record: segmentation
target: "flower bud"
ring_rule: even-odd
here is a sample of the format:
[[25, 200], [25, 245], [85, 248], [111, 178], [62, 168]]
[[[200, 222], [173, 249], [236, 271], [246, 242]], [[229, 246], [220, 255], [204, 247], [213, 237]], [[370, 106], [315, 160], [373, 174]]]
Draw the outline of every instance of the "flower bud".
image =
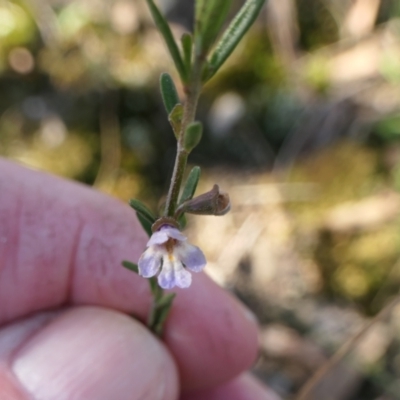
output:
[[200, 215], [213, 215], [218, 216], [226, 214], [230, 209], [230, 202], [229, 195], [225, 192], [220, 191], [219, 186], [215, 184], [212, 190], [194, 198], [183, 203], [178, 207], [176, 214], [178, 216], [183, 213], [188, 213]]

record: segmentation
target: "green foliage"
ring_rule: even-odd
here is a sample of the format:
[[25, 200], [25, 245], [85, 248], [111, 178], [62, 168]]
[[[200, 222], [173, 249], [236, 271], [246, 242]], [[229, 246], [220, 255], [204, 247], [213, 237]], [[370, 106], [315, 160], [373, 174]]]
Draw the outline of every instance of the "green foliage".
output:
[[143, 203], [136, 199], [131, 199], [129, 202], [130, 205], [136, 212], [137, 217], [139, 221], [146, 233], [150, 236], [151, 236], [152, 232], [152, 226], [154, 223], [156, 219], [152, 213]]
[[173, 303], [173, 301], [176, 295], [175, 293], [169, 293], [165, 295], [158, 298], [154, 303], [151, 312], [149, 316], [148, 325], [151, 330], [158, 336], [162, 336], [164, 324], [165, 321], [168, 316]]
[[378, 136], [385, 141], [391, 141], [400, 139], [400, 114], [392, 115], [385, 118], [378, 122], [375, 127], [375, 131]]
[[196, 0], [195, 31], [195, 39], [196, 55], [200, 55], [205, 56], [215, 41], [226, 18], [233, 0], [226, 0], [222, 1], [218, 0]]
[[137, 213], [141, 215], [151, 223], [154, 223], [156, 219], [152, 212], [140, 201], [136, 199], [130, 199], [129, 204]]
[[0, 2], [0, 36], [2, 43], [2, 48], [0, 49], [0, 53], [2, 52], [4, 47], [7, 48], [12, 46], [25, 44], [35, 39], [35, 26], [34, 22], [30, 17], [27, 11], [19, 5], [11, 2]]
[[[164, 323], [169, 313], [172, 306], [175, 295], [175, 293], [169, 293], [165, 295], [163, 290], [158, 284], [156, 276], [149, 279], [149, 285], [153, 298], [153, 304], [148, 319], [148, 326], [156, 335], [161, 336], [163, 332]], [[138, 274], [139, 272], [137, 264], [124, 260], [122, 264], [125, 268]]]
[[242, 38], [251, 26], [258, 15], [265, 1], [266, 0], [247, 0], [246, 2], [224, 33], [210, 57], [205, 72], [204, 80], [206, 81], [214, 75], [234, 50]]
[[173, 109], [169, 115], [168, 119], [173, 129], [175, 135], [178, 140], [179, 136], [181, 129], [183, 113], [183, 108], [182, 104], [177, 104]]
[[150, 238], [151, 234], [152, 236], [152, 223], [142, 214], [138, 212], [136, 212], [137, 217], [141, 225]]
[[158, 303], [161, 299], [163, 295], [163, 289], [159, 286], [156, 278], [154, 277], [153, 277], [149, 279], [149, 281], [150, 289], [153, 296], [155, 302]]
[[190, 71], [191, 69], [192, 52], [193, 48], [193, 39], [192, 35], [188, 33], [184, 33], [181, 38], [184, 60], [186, 71]]
[[339, 32], [340, 28], [328, 2], [317, 0], [303, 0], [297, 2], [298, 17], [300, 46], [308, 51], [317, 49], [336, 42], [340, 36]]
[[125, 260], [123, 261], [122, 262], [122, 266], [123, 266], [127, 269], [136, 273], [137, 275], [139, 272], [138, 265], [129, 261]]
[[189, 174], [183, 189], [179, 202], [179, 204], [181, 204], [186, 201], [192, 199], [196, 190], [198, 184], [199, 178], [200, 180], [201, 168], [198, 166], [194, 166], [196, 167], [193, 167]]
[[185, 132], [184, 141], [184, 147], [187, 152], [191, 152], [199, 143], [201, 139], [202, 135], [203, 128], [201, 122], [197, 121], [194, 121], [188, 125]]
[[165, 108], [168, 114], [169, 115], [177, 104], [179, 104], [179, 99], [175, 85], [171, 76], [167, 73], [163, 73], [160, 77], [160, 87], [163, 100]]
[[170, 28], [168, 23], [156, 5], [153, 0], [146, 0], [149, 7], [155, 23], [163, 37], [179, 74], [183, 82], [187, 81], [188, 74], [183, 61], [181, 54], [173, 36]]
[[182, 213], [178, 219], [179, 225], [181, 230], [184, 230], [187, 224], [187, 219], [184, 213], [183, 214]]

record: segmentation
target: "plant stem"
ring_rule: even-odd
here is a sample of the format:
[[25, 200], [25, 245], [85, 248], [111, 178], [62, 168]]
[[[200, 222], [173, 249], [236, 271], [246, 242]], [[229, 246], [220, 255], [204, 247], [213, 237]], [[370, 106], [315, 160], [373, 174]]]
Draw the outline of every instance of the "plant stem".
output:
[[187, 126], [194, 121], [197, 107], [197, 105], [201, 90], [201, 75], [203, 63], [201, 59], [197, 58], [194, 63], [188, 86], [186, 88], [187, 97], [185, 102], [181, 128], [177, 144], [177, 151], [174, 168], [168, 193], [164, 215], [166, 216], [173, 217], [177, 206], [179, 194], [183, 179], [189, 154], [184, 147], [184, 137]]

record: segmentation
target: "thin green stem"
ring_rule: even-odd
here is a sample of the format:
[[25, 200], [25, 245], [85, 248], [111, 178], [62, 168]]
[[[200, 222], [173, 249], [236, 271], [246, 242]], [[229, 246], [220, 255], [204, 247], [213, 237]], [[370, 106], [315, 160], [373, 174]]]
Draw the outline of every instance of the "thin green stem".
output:
[[172, 176], [165, 209], [165, 216], [173, 217], [177, 206], [179, 194], [181, 187], [185, 171], [189, 153], [184, 148], [184, 137], [187, 126], [194, 121], [199, 97], [201, 90], [201, 74], [203, 63], [199, 57], [194, 63], [192, 73], [186, 90], [187, 96], [185, 101], [181, 128], [177, 144], [177, 151], [174, 168]]

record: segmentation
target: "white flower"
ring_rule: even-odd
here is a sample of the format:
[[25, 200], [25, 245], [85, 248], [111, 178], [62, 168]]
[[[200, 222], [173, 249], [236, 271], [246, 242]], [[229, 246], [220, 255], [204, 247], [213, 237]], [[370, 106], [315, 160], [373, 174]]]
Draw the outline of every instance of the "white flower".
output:
[[177, 229], [170, 225], [162, 225], [160, 229], [153, 233], [147, 244], [148, 247], [141, 256], [138, 262], [139, 274], [147, 278], [155, 276], [161, 268], [161, 271], [158, 276], [158, 282], [160, 286], [165, 289], [170, 289], [176, 286], [182, 288], [186, 288], [190, 286], [192, 278], [188, 269], [194, 272], [199, 272], [206, 266], [206, 260], [202, 251], [197, 247], [186, 242], [186, 237]]

